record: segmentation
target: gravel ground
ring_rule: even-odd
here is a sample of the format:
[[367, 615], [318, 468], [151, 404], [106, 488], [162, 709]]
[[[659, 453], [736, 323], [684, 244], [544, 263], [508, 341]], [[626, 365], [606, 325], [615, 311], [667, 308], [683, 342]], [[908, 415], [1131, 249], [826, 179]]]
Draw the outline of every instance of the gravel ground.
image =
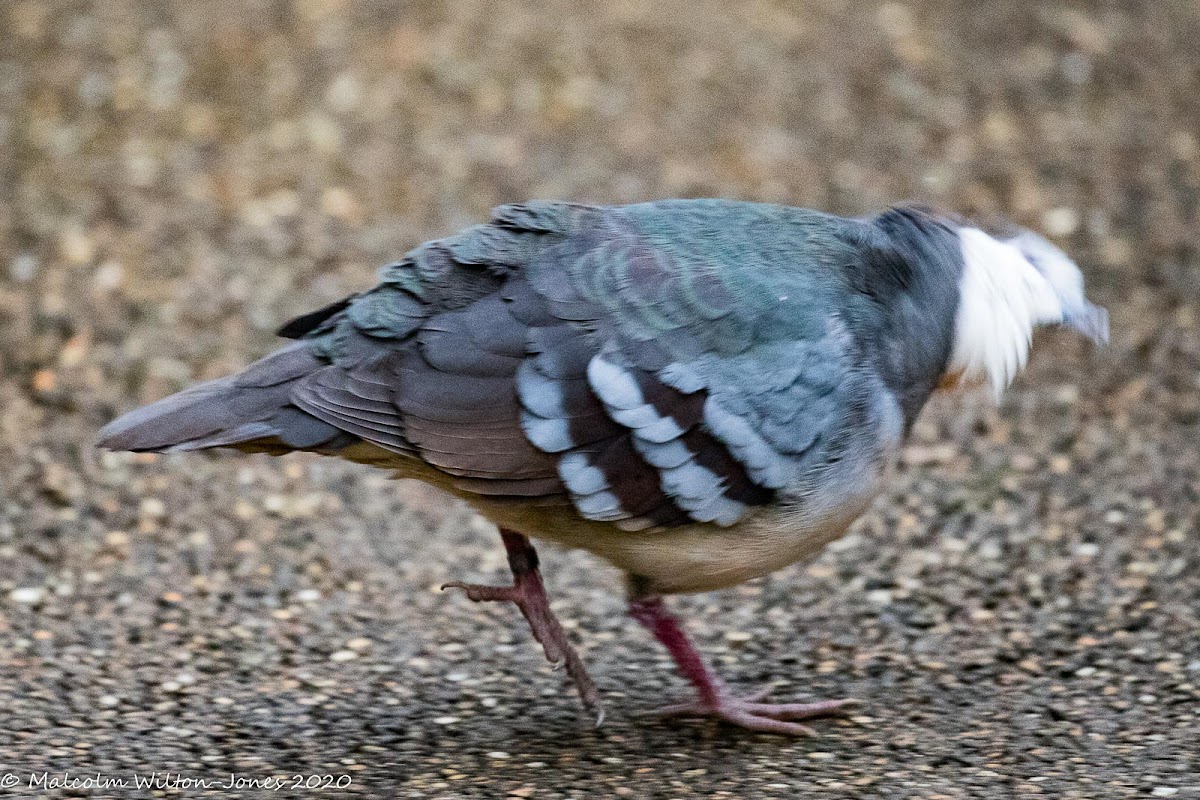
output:
[[[0, 783], [0, 796], [728, 797], [1055, 798], [1200, 797], [1200, 453], [1200, 10], [1191, 0], [854, 2], [846, 0], [504, 2], [11, 0], [0, 7], [0, 619], [0, 768], [21, 783]], [[685, 687], [647, 636], [623, 614], [614, 573], [583, 554], [545, 551], [547, 580], [608, 700], [609, 722], [596, 731], [532, 644], [513, 609], [476, 606], [434, 588], [446, 579], [491, 580], [504, 576], [502, 553], [488, 526], [431, 491], [319, 458], [125, 456], [94, 451], [94, 431], [117, 412], [243, 365], [267, 349], [280, 320], [369, 284], [375, 268], [420, 241], [481, 219], [492, 204], [541, 197], [613, 202], [699, 194], [779, 201], [859, 214], [911, 196], [982, 217], [1000, 214], [1049, 233], [1077, 256], [1113, 317], [1113, 346], [1097, 355], [1066, 334], [1040, 337], [1032, 365], [998, 410], [981, 397], [938, 399], [918, 427], [898, 479], [850, 535], [817, 559], [737, 590], [676, 600], [703, 648], [739, 687], [773, 681], [780, 696], [853, 696], [865, 701], [852, 718], [820, 724], [820, 738], [790, 741], [692, 722], [666, 724], [637, 716]], [[28, 786], [42, 772], [112, 781], [174, 772], [155, 789]], [[341, 788], [222, 788], [230, 776], [263, 783], [272, 776], [344, 776]]]

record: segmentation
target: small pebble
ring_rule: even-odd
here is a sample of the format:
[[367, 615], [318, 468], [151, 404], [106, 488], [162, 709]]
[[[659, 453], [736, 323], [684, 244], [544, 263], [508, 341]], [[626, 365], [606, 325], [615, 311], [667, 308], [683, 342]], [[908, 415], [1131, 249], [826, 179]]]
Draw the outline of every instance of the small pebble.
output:
[[1067, 237], [1077, 230], [1079, 223], [1079, 215], [1073, 208], [1059, 207], [1044, 212], [1042, 219], [1042, 226], [1049, 235], [1056, 237]]
[[43, 587], [23, 587], [11, 591], [9, 595], [10, 599], [17, 603], [30, 605], [40, 603], [46, 593]]
[[20, 282], [27, 282], [33, 280], [36, 276], [38, 272], [38, 261], [36, 257], [28, 254], [21, 254], [14, 258], [10, 264], [9, 273], [13, 280]]

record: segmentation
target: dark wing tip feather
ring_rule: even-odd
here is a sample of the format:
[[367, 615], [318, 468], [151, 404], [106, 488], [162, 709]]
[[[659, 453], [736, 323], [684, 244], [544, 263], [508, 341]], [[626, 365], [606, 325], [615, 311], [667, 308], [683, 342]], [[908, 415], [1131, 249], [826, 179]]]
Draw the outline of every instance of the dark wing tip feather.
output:
[[358, 295], [352, 295], [336, 302], [314, 311], [296, 317], [283, 324], [276, 332], [279, 337], [290, 339], [300, 339], [313, 332], [333, 316], [345, 310]]

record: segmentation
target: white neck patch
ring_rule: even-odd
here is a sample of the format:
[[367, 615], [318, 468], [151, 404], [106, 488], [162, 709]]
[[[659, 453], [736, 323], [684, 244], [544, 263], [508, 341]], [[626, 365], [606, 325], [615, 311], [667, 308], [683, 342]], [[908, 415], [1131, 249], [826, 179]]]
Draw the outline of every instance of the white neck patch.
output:
[[998, 240], [976, 228], [960, 228], [958, 232], [964, 260], [959, 289], [959, 305], [956, 318], [953, 347], [948, 366], [948, 372], [960, 372], [965, 380], [981, 379], [989, 383], [997, 399], [1015, 376], [1026, 364], [1034, 326], [1041, 324], [1062, 321], [1063, 308], [1057, 291], [1015, 245]]

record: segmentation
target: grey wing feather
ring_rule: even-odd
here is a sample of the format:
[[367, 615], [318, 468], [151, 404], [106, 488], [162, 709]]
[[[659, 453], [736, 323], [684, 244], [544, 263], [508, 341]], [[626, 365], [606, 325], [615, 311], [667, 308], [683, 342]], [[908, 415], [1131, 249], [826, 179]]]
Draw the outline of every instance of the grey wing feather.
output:
[[[861, 391], [852, 344], [839, 328], [836, 304], [821, 312], [819, 301], [796, 307], [796, 317], [781, 316], [791, 295], [802, 301], [817, 286], [827, 299], [834, 296], [810, 273], [790, 269], [780, 255], [789, 248], [743, 238], [742, 247], [729, 248], [721, 243], [738, 238], [721, 229], [726, 206], [681, 203], [613, 209], [594, 229], [531, 263], [527, 278], [564, 325], [559, 329], [567, 340], [580, 327], [599, 332], [602, 343], [587, 350], [586, 382], [610, 420], [623, 428], [638, 466], [650, 466], [666, 499], [693, 520], [731, 525], [784, 489], [808, 481], [837, 456], [829, 444], [845, 423], [846, 409]], [[527, 431], [538, 445], [564, 453], [559, 469], [572, 495], [588, 497], [584, 514], [613, 514], [612, 503], [631, 509], [616, 490], [620, 476], [602, 470], [600, 454], [559, 425], [543, 424], [539, 418], [561, 419], [570, 379], [556, 379], [545, 370], [522, 370], [518, 378]]]
[[349, 442], [342, 429], [301, 413], [290, 401], [291, 384], [323, 365], [304, 343], [298, 342], [287, 346], [255, 363], [239, 374], [201, 383], [154, 403], [127, 413], [105, 426], [99, 433], [99, 445], [114, 450], [154, 451], [181, 451], [230, 446], [253, 450], [284, 451], [291, 449], [336, 449]]
[[331, 451], [359, 439], [425, 462], [453, 477], [462, 490], [490, 496], [569, 499], [582, 516], [634, 529], [701, 521], [730, 526], [828, 459], [853, 388], [847, 344], [827, 319], [790, 319], [782, 307], [759, 315], [753, 306], [812, 288], [763, 284], [778, 277], [778, 245], [756, 254], [752, 223], [741, 227], [742, 243], [722, 251], [722, 217], [732, 206], [669, 203], [613, 209], [545, 203], [498, 207], [491, 222], [421, 246], [382, 270], [380, 286], [292, 321], [280, 330], [300, 340], [233, 377], [197, 387], [111, 424], [104, 433], [109, 446], [147, 449], [237, 446], [246, 449]]

